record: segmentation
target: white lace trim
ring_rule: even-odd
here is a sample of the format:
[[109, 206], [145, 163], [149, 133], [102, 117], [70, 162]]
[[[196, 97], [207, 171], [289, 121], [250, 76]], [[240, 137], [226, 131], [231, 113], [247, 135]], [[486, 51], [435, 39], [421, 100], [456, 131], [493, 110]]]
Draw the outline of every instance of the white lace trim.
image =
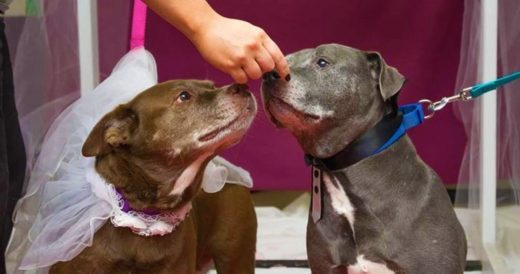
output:
[[[191, 208], [191, 203], [187, 204], [182, 208], [173, 212], [151, 215], [140, 212], [132, 211], [126, 213], [122, 210], [124, 203], [121, 196], [112, 184], [107, 183], [95, 170], [95, 159], [90, 159], [86, 174], [86, 180], [90, 183], [92, 192], [99, 198], [111, 204], [112, 210], [109, 218], [114, 226], [119, 227], [128, 227], [135, 233], [142, 236], [164, 235], [172, 232], [187, 215]], [[251, 189], [253, 182], [248, 172], [230, 163], [224, 159], [218, 156], [209, 162], [204, 172], [202, 187], [205, 192], [212, 193], [220, 191], [226, 183], [242, 185]]]
[[116, 227], [126, 227], [130, 229], [136, 234], [143, 236], [154, 236], [158, 235], [162, 236], [171, 232], [184, 220], [191, 208], [191, 203], [187, 204], [178, 210], [172, 212], [168, 212], [152, 215], [131, 210], [128, 212], [123, 212], [124, 202], [123, 197], [118, 193], [113, 185], [109, 184], [96, 172], [93, 166], [89, 168], [89, 169], [86, 175], [87, 179], [92, 186], [92, 191], [99, 197], [110, 203], [112, 206], [112, 211], [110, 217], [111, 223]]
[[122, 196], [112, 187], [113, 191], [110, 195], [114, 195], [112, 199], [117, 199], [118, 203], [118, 207], [114, 210], [113, 215], [110, 220], [115, 227], [128, 227], [135, 233], [141, 236], [153, 236], [158, 235], [162, 236], [171, 232], [184, 220], [191, 208], [191, 203], [176, 211], [157, 214], [155, 215], [151, 215], [141, 212], [131, 210], [127, 212], [122, 211], [124, 200]]

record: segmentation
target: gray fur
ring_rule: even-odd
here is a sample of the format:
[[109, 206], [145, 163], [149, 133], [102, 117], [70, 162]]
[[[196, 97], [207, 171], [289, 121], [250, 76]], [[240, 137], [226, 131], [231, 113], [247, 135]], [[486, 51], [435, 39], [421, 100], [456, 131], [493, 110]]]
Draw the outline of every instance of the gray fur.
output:
[[[325, 190], [323, 200], [323, 217], [316, 225], [309, 216], [307, 243], [310, 266], [314, 274], [346, 273], [348, 266], [356, 263], [356, 256], [362, 254], [371, 261], [384, 264], [395, 273], [420, 274], [459, 274], [464, 272], [466, 253], [466, 241], [463, 229], [457, 219], [446, 191], [438, 175], [421, 160], [409, 138], [405, 136], [387, 150], [363, 160], [345, 169], [328, 173], [339, 181], [355, 209], [354, 232], [350, 227], [348, 221], [337, 214], [331, 206], [331, 198]], [[395, 68], [389, 67], [378, 53], [366, 52], [336, 44], [331, 44], [299, 51], [288, 56], [292, 80], [288, 82], [266, 76], [262, 86], [265, 107], [271, 119], [279, 126], [287, 128], [295, 136], [306, 153], [322, 158], [334, 155], [379, 121], [392, 107], [388, 99], [399, 91], [405, 79]], [[330, 64], [323, 69], [316, 64], [320, 58], [326, 59]]]

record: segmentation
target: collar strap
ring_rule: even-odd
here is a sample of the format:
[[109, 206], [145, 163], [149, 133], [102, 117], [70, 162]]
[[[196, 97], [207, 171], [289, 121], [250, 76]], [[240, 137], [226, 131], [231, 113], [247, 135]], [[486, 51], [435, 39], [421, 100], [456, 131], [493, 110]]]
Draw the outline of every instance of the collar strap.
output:
[[188, 215], [192, 207], [192, 203], [189, 202], [172, 211], [165, 211], [163, 212], [153, 209], [136, 210], [132, 208], [126, 199], [117, 189], [114, 189], [114, 199], [116, 199], [117, 204], [113, 211], [111, 218], [111, 223], [116, 227], [127, 227], [134, 233], [141, 236], [154, 236], [158, 235], [162, 236], [169, 233], [173, 232], [176, 228]]
[[342, 169], [350, 166], [364, 159], [381, 152], [392, 145], [404, 135], [408, 129], [412, 128], [420, 124], [424, 121], [424, 113], [420, 104], [410, 104], [401, 106], [398, 111], [384, 116], [379, 122], [342, 150], [335, 155], [327, 158], [316, 158], [310, 155], [305, 155], [305, 161], [307, 165], [317, 166], [320, 168], [332, 171]]
[[143, 214], [150, 215], [158, 215], [162, 212], [160, 211], [152, 208], [148, 208], [140, 210], [135, 209], [130, 205], [129, 201], [125, 198], [120, 189], [116, 188], [115, 191], [116, 189], [117, 194], [119, 194], [122, 205], [121, 210], [122, 211], [125, 213], [127, 213], [131, 211], [145, 213]]

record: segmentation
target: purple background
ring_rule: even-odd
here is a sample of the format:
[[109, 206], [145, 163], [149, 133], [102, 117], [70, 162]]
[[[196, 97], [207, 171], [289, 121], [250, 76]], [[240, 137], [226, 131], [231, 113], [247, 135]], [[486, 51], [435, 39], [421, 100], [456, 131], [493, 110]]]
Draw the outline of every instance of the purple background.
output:
[[[463, 9], [463, 1], [444, 0], [430, 1], [400, 0], [360, 0], [312, 1], [266, 0], [262, 1], [243, 0], [209, 1], [217, 11], [225, 16], [246, 20], [263, 28], [286, 54], [304, 48], [332, 42], [339, 43], [362, 49], [379, 51], [390, 65], [396, 67], [408, 79], [401, 93], [400, 103], [410, 103], [424, 98], [437, 99], [453, 93], [459, 57]], [[250, 131], [241, 143], [223, 155], [251, 172], [257, 189], [306, 189], [309, 183], [309, 171], [303, 163], [302, 153], [295, 140], [284, 130], [278, 130], [271, 125], [260, 106], [259, 113]], [[178, 78], [208, 78], [222, 85], [231, 82], [230, 77], [219, 72], [205, 62], [186, 38], [154, 13], [148, 11], [146, 46], [153, 54], [157, 61], [160, 81]], [[410, 134], [422, 158], [437, 171], [447, 184], [456, 183], [464, 146], [466, 141], [462, 125], [454, 116], [452, 109], [448, 107], [423, 126], [412, 130]], [[103, 75], [107, 75], [124, 50], [124, 46], [108, 49], [113, 36], [129, 35], [122, 32], [116, 33], [105, 31], [100, 27], [101, 53], [101, 70]], [[100, 25], [112, 23], [112, 13], [127, 13], [131, 11], [128, 2], [119, 0], [112, 3], [111, 7], [100, 8]], [[260, 83], [256, 81], [248, 84], [259, 100]], [[119, 22], [122, 28], [129, 28], [128, 22]]]

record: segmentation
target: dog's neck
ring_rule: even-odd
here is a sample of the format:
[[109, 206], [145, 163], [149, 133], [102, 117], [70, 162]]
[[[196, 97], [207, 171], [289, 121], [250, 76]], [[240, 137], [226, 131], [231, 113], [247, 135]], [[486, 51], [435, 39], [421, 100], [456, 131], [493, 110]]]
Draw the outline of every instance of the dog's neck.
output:
[[[186, 167], [180, 168], [173, 167], [169, 168], [159, 165], [155, 165], [154, 170], [146, 170], [145, 165], [139, 164], [133, 159], [128, 159], [115, 154], [109, 154], [96, 158], [96, 171], [109, 183], [115, 186], [129, 203], [133, 209], [138, 210], [152, 209], [162, 211], [172, 211], [190, 202], [195, 196], [200, 188], [205, 168], [211, 157], [207, 155], [204, 157], [197, 158], [194, 162]], [[162, 173], [169, 176], [153, 176], [158, 173]], [[168, 179], [159, 179], [163, 177]]]
[[369, 130], [379, 123], [392, 107], [391, 105], [382, 103], [374, 103], [361, 115], [349, 117], [347, 121], [342, 121], [341, 124], [325, 124], [326, 128], [318, 128], [317, 131], [320, 132], [320, 137], [310, 137], [303, 133], [298, 139], [302, 147], [306, 153], [317, 158], [327, 158], [335, 155], [344, 149], [367, 131]]
[[[344, 188], [348, 189], [364, 199], [378, 198], [388, 192], [401, 191], [411, 192], [418, 191], [421, 187], [422, 181], [418, 181], [413, 179], [416, 174], [424, 171], [419, 162], [423, 162], [416, 153], [415, 147], [409, 138], [405, 135], [393, 145], [387, 149], [377, 154], [363, 160], [351, 166], [330, 173], [331, 175], [339, 177], [347, 177], [346, 180], [339, 180], [348, 183]], [[407, 168], [403, 170], [403, 160], [407, 163]]]
[[366, 131], [375, 125], [378, 121], [374, 121], [368, 124], [364, 121], [359, 121], [360, 125], [355, 122], [350, 123], [349, 127], [335, 127], [331, 129], [317, 140], [315, 140], [306, 136], [302, 135], [300, 143], [306, 152], [306, 154], [312, 155], [317, 158], [326, 158], [334, 156], [348, 146]]

